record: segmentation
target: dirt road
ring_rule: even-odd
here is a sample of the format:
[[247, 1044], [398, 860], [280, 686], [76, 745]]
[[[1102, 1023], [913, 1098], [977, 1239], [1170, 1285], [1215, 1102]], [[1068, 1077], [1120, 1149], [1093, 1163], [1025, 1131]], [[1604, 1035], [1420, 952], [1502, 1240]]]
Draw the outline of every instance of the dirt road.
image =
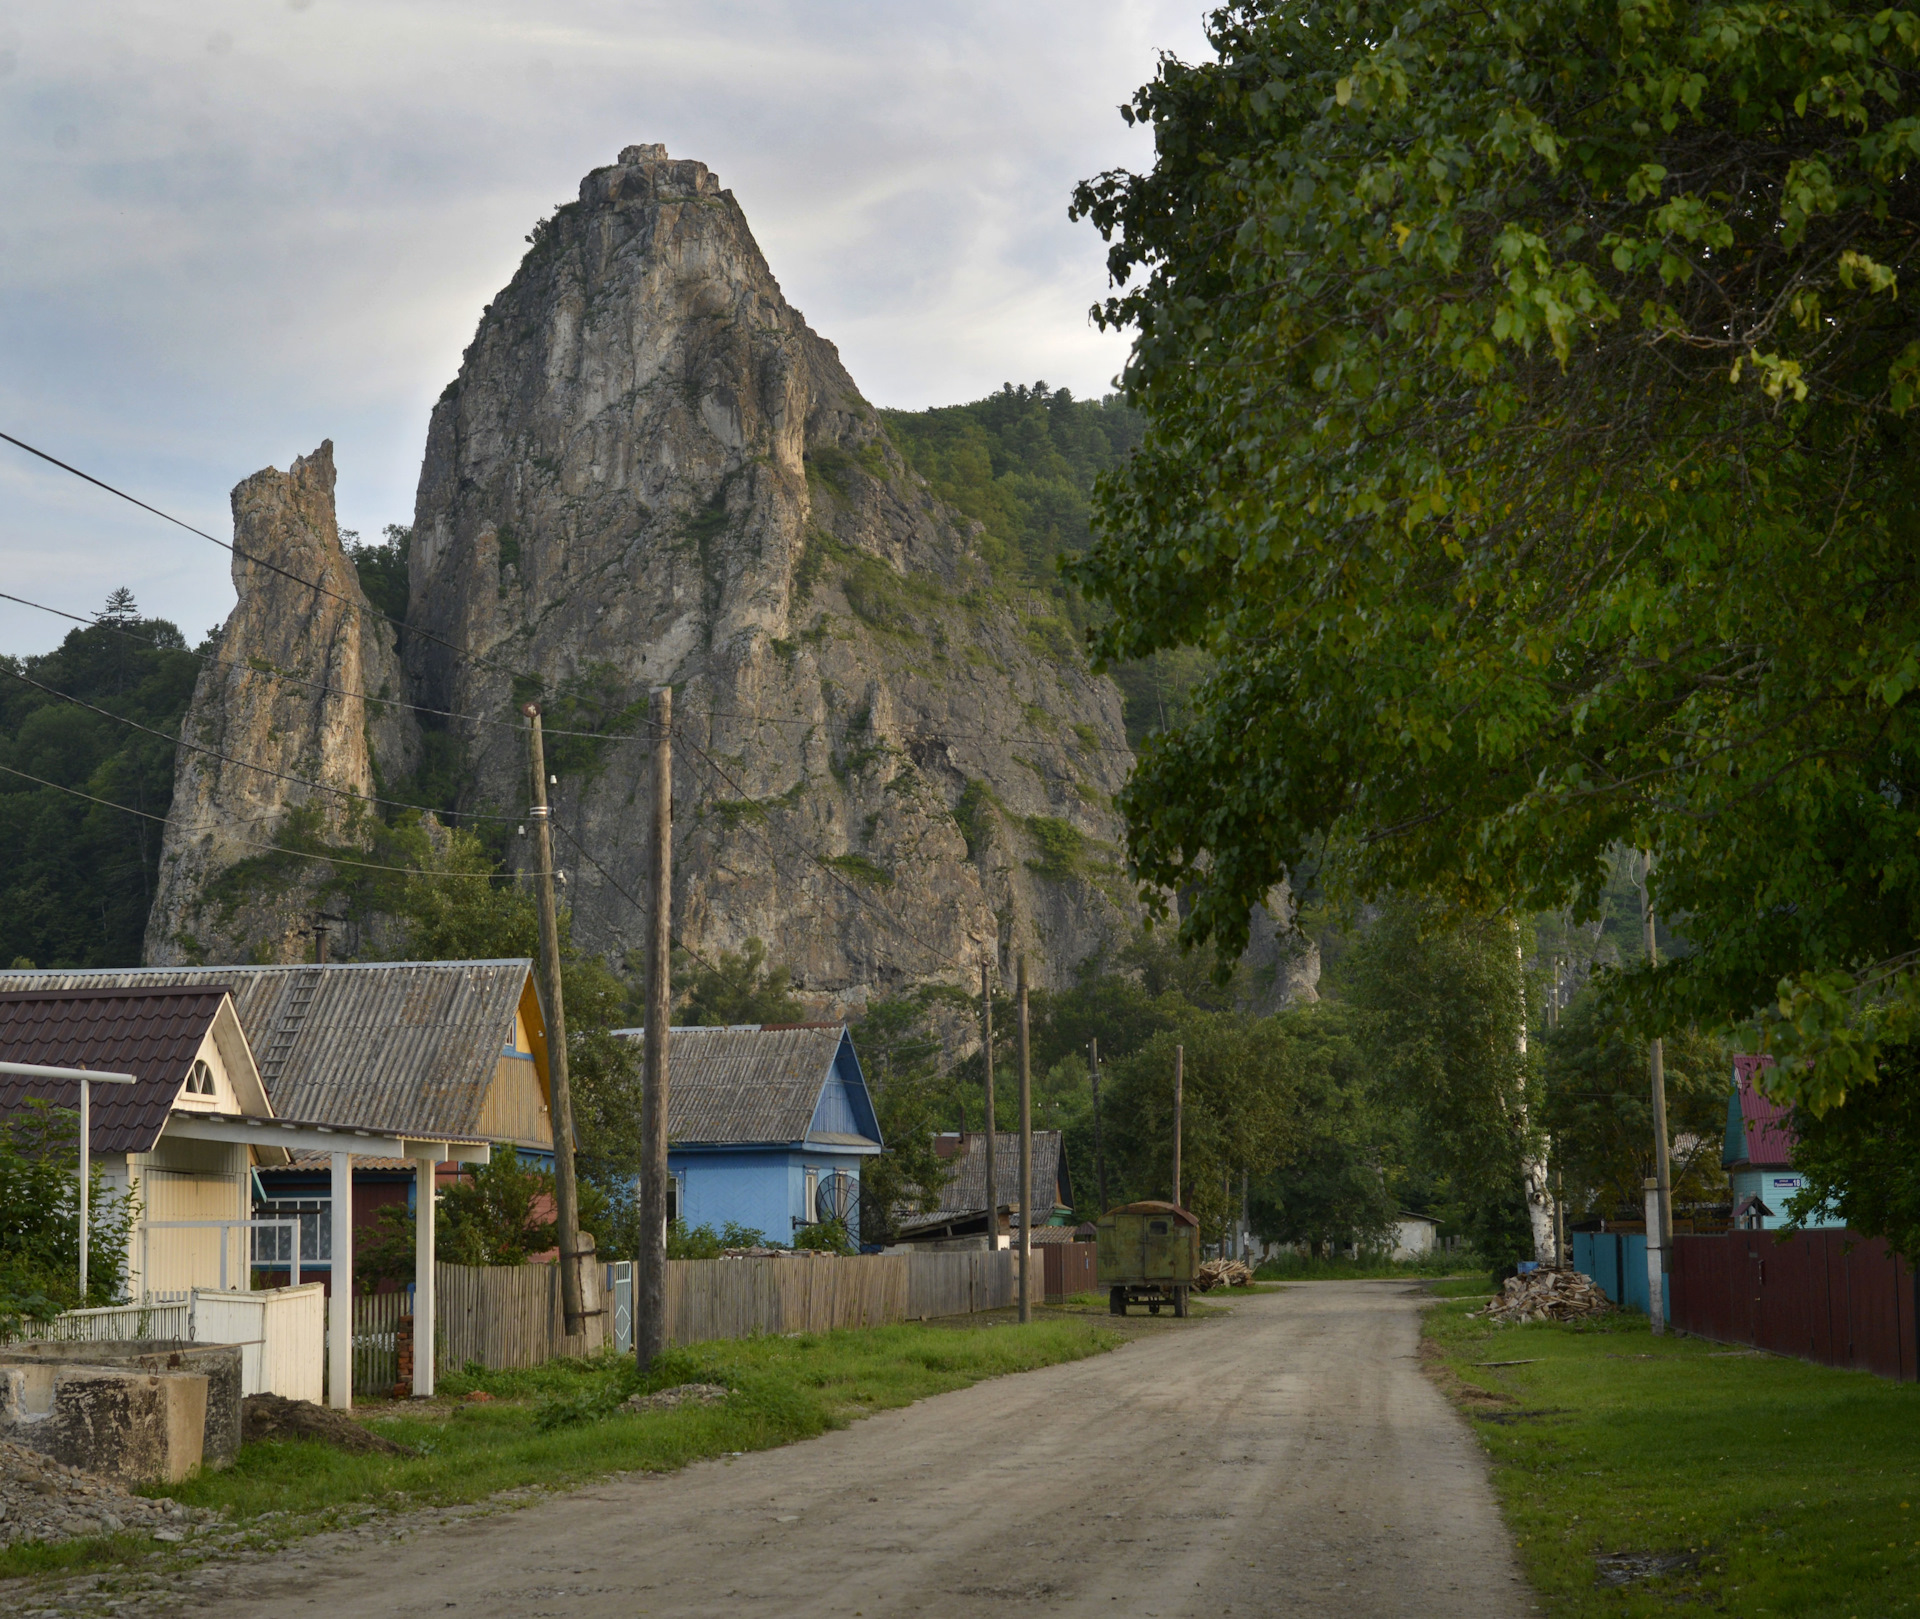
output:
[[221, 1597], [203, 1589], [192, 1610], [206, 1616], [312, 1613], [334, 1619], [477, 1615], [567, 1619], [734, 1615], [801, 1616], [1172, 1615], [1326, 1615], [1344, 1619], [1513, 1619], [1536, 1611], [1509, 1552], [1477, 1442], [1417, 1369], [1418, 1289], [1403, 1283], [1318, 1283], [1237, 1303], [1230, 1319], [1187, 1323], [1089, 1360], [976, 1385], [812, 1441], [663, 1476], [626, 1478], [509, 1514], [438, 1527], [396, 1544], [289, 1555], [284, 1563], [253, 1566]]

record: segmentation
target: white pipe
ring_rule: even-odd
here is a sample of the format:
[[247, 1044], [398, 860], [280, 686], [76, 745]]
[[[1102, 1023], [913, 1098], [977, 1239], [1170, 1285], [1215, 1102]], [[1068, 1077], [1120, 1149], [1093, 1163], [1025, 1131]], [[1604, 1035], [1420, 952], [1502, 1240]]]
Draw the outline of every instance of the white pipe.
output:
[[[416, 1204], [415, 1211], [416, 1267], [414, 1310], [412, 1393], [417, 1397], [430, 1397], [434, 1391], [435, 1312], [434, 1261], [436, 1163], [420, 1159], [416, 1164]], [[563, 1255], [562, 1264], [576, 1262]]]
[[336, 1150], [330, 1154], [332, 1201], [331, 1211], [332, 1247], [328, 1320], [329, 1404], [336, 1409], [351, 1409], [352, 1397], [352, 1274], [353, 1270], [351, 1153]]

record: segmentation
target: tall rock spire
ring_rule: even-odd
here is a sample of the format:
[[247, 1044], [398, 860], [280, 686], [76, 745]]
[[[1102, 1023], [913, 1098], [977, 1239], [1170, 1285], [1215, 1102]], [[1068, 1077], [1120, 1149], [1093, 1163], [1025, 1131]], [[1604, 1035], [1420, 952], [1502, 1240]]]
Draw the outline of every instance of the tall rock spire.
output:
[[182, 726], [172, 809], [162, 846], [158, 891], [149, 918], [144, 955], [153, 964], [303, 959], [318, 885], [326, 872], [275, 845], [358, 846], [366, 841], [377, 761], [390, 778], [411, 768], [419, 739], [406, 713], [376, 700], [401, 697], [403, 681], [389, 626], [367, 605], [351, 560], [343, 553], [335, 520], [333, 447], [329, 440], [282, 472], [266, 468], [232, 490], [235, 545], [232, 572], [239, 600], [219, 639], [219, 661], [204, 666]]

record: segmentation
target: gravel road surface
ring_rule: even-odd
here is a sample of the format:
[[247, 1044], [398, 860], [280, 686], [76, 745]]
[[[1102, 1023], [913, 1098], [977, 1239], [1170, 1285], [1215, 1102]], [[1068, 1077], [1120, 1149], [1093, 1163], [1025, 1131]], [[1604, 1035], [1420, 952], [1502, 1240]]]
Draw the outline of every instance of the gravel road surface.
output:
[[1537, 1612], [1514, 1562], [1476, 1440], [1418, 1369], [1419, 1288], [1392, 1283], [1314, 1283], [1236, 1302], [1229, 1317], [1170, 1324], [1102, 1357], [974, 1385], [803, 1443], [659, 1476], [629, 1476], [511, 1513], [427, 1528], [395, 1544], [300, 1548], [200, 1591], [190, 1611], [209, 1616], [315, 1613], [329, 1619], [482, 1616], [629, 1619], [633, 1616], [978, 1616], [1052, 1613], [1117, 1616], [1253, 1615], [1505, 1619]]

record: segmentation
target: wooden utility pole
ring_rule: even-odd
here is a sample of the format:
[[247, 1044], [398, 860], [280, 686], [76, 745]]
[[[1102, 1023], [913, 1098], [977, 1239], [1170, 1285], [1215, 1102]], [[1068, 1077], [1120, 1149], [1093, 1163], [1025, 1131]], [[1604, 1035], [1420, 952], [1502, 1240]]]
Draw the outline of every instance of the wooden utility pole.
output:
[[640, 1238], [633, 1299], [635, 1355], [642, 1373], [666, 1347], [666, 1261], [668, 1166], [669, 1032], [671, 1009], [670, 959], [672, 879], [671, 814], [671, 688], [661, 687], [650, 693], [650, 721], [653, 734], [652, 825], [649, 877], [651, 911], [647, 942], [643, 1054], [642, 1149], [640, 1172]]
[[[1672, 1198], [1670, 1152], [1664, 1080], [1663, 1040], [1656, 1036], [1650, 1042], [1650, 1084], [1655, 1136], [1655, 1175], [1648, 1185], [1657, 1199], [1657, 1231], [1650, 1223], [1648, 1235], [1650, 1256], [1657, 1240], [1662, 1299], [1652, 1299], [1650, 1313], [1654, 1332], [1664, 1332], [1663, 1303], [1666, 1279], [1670, 1271], [1672, 1239]], [[1649, 882], [1652, 860], [1650, 852], [1643, 854], [1640, 887], [1644, 940], [1650, 967], [1657, 965], [1656, 923], [1651, 906]]]
[[1172, 1201], [1175, 1206], [1181, 1206], [1181, 1159], [1183, 1092], [1183, 1045], [1176, 1045], [1174, 1075], [1172, 1165]]
[[561, 1268], [562, 1301], [566, 1333], [570, 1336], [585, 1330], [585, 1312], [578, 1266], [578, 1210], [573, 1131], [547, 786], [539, 705], [530, 702], [522, 708], [530, 723], [529, 737], [533, 800], [528, 816], [535, 836], [535, 875], [542, 969], [547, 1002], [550, 1117], [555, 1156], [557, 1239]]
[[1090, 1067], [1093, 1113], [1096, 1181], [1100, 1212], [1104, 1214], [1109, 1207], [1103, 1152], [1102, 1120], [1100, 1094], [1098, 1043], [1095, 1037], [1090, 1042]]
[[1034, 1193], [1033, 1182], [1030, 1063], [1027, 972], [1025, 956], [1021, 954], [1017, 963], [1019, 1094], [1020, 1118], [1020, 1180], [1019, 1319], [1023, 1324], [1031, 1320], [1031, 1215]]
[[985, 1178], [988, 1245], [990, 1251], [997, 1251], [999, 1246], [998, 1194], [996, 1164], [997, 1143], [994, 1087], [993, 1042], [989, 965], [984, 960], [981, 964], [985, 1128], [986, 1144]]

